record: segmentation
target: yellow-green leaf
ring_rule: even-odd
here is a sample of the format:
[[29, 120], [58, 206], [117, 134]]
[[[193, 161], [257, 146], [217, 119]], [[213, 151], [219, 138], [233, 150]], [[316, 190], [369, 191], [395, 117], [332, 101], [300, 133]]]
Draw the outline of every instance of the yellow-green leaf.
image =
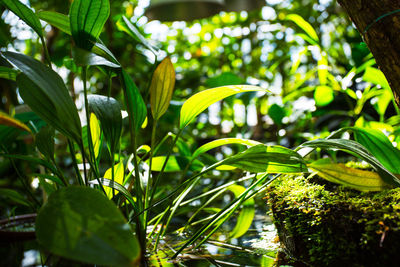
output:
[[205, 144], [200, 147], [193, 152], [192, 158], [195, 158], [201, 154], [206, 152], [214, 148], [225, 145], [232, 144], [239, 144], [248, 146], [252, 146], [256, 145], [261, 144], [260, 142], [252, 140], [247, 139], [235, 138], [223, 138], [221, 139], [215, 140]]
[[32, 133], [29, 127], [20, 121], [12, 117], [5, 113], [0, 111], [0, 125], [4, 125], [20, 129], [26, 131], [27, 131], [32, 134]]
[[286, 16], [286, 20], [289, 20], [293, 22], [298, 26], [314, 41], [318, 42], [319, 40], [317, 33], [311, 25], [311, 24], [304, 20], [300, 15], [294, 14], [290, 14]]
[[165, 113], [169, 106], [175, 84], [175, 71], [172, 64], [171, 60], [167, 57], [158, 65], [152, 77], [150, 88], [150, 101], [152, 114], [154, 119], [157, 120]]
[[218, 87], [202, 91], [194, 95], [187, 100], [183, 105], [181, 109], [180, 116], [180, 129], [182, 129], [192, 122], [196, 116], [206, 109], [211, 105], [225, 98], [239, 93], [257, 91], [267, 91], [257, 86], [245, 85], [231, 85], [227, 86]]
[[[115, 165], [114, 166], [114, 182], [116, 182], [119, 184], [123, 184], [124, 174], [124, 166], [122, 161]], [[116, 190], [106, 186], [104, 189], [109, 199], [113, 198], [113, 194], [112, 190], [114, 190], [114, 196], [117, 192]], [[112, 180], [112, 168], [110, 168], [105, 172], [104, 177], [105, 178], [111, 180]]]
[[336, 183], [362, 191], [380, 191], [386, 189], [391, 187], [384, 182], [384, 181], [377, 173], [370, 171], [361, 170], [347, 167], [343, 164], [338, 164], [328, 163], [324, 160], [322, 161], [317, 161], [310, 164], [308, 167], [317, 172], [319, 176], [329, 181]]
[[314, 97], [316, 105], [320, 107], [323, 106], [325, 106], [331, 103], [334, 99], [334, 92], [332, 88], [328, 86], [324, 85], [320, 85], [322, 86], [317, 86], [314, 93]]
[[325, 85], [327, 83], [328, 71], [328, 64], [327, 57], [326, 53], [321, 53], [321, 57], [318, 61], [318, 74], [319, 80], [321, 85]]
[[99, 121], [94, 113], [91, 113], [90, 116], [90, 123], [91, 137], [93, 145], [94, 150], [95, 158], [98, 158], [99, 152], [100, 154], [101, 138], [101, 133]]
[[[255, 202], [253, 198], [249, 198], [249, 199], [243, 202], [242, 207], [237, 217], [236, 224], [234, 228], [230, 233], [230, 238], [236, 238], [240, 237], [246, 233], [250, 227], [254, 218], [255, 214]], [[238, 198], [242, 193], [246, 191], [246, 188], [242, 186], [238, 185], [232, 185], [227, 188], [227, 189], [231, 191], [235, 196], [235, 198]]]

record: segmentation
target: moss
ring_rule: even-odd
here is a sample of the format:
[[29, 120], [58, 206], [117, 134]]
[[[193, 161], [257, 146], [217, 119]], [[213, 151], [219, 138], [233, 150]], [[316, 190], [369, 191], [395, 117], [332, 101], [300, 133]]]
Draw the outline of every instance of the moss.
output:
[[278, 233], [287, 253], [301, 262], [316, 266], [398, 266], [400, 262], [400, 255], [398, 247], [400, 243], [400, 189], [394, 189], [376, 193], [362, 193], [321, 181], [316, 178], [309, 180], [301, 176], [297, 177], [287, 177], [279, 179], [268, 189], [267, 198], [272, 208], [274, 222], [278, 230]]

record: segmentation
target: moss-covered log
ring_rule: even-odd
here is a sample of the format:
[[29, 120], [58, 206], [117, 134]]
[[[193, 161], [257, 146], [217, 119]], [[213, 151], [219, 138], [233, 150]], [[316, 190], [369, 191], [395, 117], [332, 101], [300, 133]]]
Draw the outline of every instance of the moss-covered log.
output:
[[278, 230], [280, 241], [285, 245], [285, 250], [290, 256], [307, 265], [316, 266], [400, 266], [400, 260], [399, 246], [400, 242], [400, 188], [375, 194], [371, 193], [363, 193], [334, 186], [311, 182], [302, 177], [287, 177], [278, 181], [268, 190], [267, 197], [272, 209], [274, 222]]

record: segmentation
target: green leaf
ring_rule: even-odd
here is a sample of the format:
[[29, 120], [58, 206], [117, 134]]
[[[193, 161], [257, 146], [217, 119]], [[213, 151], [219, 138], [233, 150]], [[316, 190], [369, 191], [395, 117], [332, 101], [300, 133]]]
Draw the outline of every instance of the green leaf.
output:
[[347, 167], [343, 164], [335, 164], [328, 162], [325, 160], [322, 160], [311, 163], [308, 167], [317, 172], [319, 176], [331, 182], [337, 183], [361, 191], [380, 191], [392, 187], [385, 183], [383, 179], [378, 174], [374, 172], [356, 169]]
[[110, 5], [108, 0], [74, 0], [71, 5], [69, 16], [70, 22], [71, 33], [76, 45], [79, 47], [90, 51], [97, 40], [110, 14]]
[[97, 159], [100, 153], [101, 147], [101, 131], [99, 122], [95, 114], [91, 112], [90, 117], [90, 122], [91, 138], [93, 145], [93, 147], [96, 160]]
[[239, 93], [257, 91], [266, 91], [261, 88], [256, 86], [244, 85], [233, 85], [231, 86], [224, 86], [206, 90], [200, 92], [194, 95], [187, 100], [186, 100], [181, 109], [180, 116], [180, 129], [182, 129], [192, 122], [196, 116], [206, 109], [211, 105], [225, 98]]
[[17, 83], [20, 94], [25, 103], [28, 104], [33, 111], [46, 122], [57, 130], [79, 143], [81, 142], [81, 125], [77, 109], [71, 98], [67, 89], [61, 77], [55, 72], [40, 62], [26, 55], [10, 52], [5, 52], [1, 54], [19, 69], [22, 73], [17, 76]]
[[113, 98], [100, 95], [93, 94], [88, 96], [89, 109], [93, 112], [100, 121], [103, 132], [106, 140], [113, 153], [118, 147], [122, 129], [122, 118], [120, 105], [118, 101]]
[[224, 138], [216, 140], [215, 140], [205, 144], [195, 150], [192, 156], [193, 159], [206, 152], [217, 147], [218, 147], [231, 144], [238, 144], [242, 145], [251, 146], [257, 145], [262, 143], [256, 141], [247, 139], [235, 138]]
[[154, 54], [157, 54], [158, 49], [156, 48], [152, 45], [150, 43], [129, 20], [125, 16], [121, 16], [123, 17], [119, 19], [116, 24], [118, 29], [125, 32], [129, 35], [139, 43], [146, 47], [148, 49]]
[[24, 155], [20, 155], [4, 154], [0, 154], [1, 157], [4, 157], [12, 159], [17, 159], [27, 161], [36, 164], [41, 165], [45, 167], [54, 173], [57, 173], [57, 171], [52, 164], [51, 164], [47, 161], [41, 159], [37, 157], [33, 157]]
[[391, 172], [396, 174], [400, 174], [400, 150], [394, 147], [386, 135], [381, 132], [381, 131], [369, 128], [368, 129], [357, 127], [350, 127], [345, 129], [351, 130], [354, 134], [355, 140], [365, 147], [381, 164]]
[[154, 119], [158, 120], [167, 110], [171, 100], [175, 84], [175, 71], [171, 61], [167, 56], [157, 67], [153, 74], [149, 90], [150, 92], [150, 102], [152, 114]]
[[53, 193], [49, 198], [48, 203], [43, 206], [39, 212], [36, 221], [36, 234], [38, 242], [52, 253], [66, 258], [92, 264], [100, 265], [123, 266], [135, 266], [140, 256], [140, 251], [139, 244], [118, 208], [99, 191], [88, 187], [75, 187], [71, 187], [63, 188]]
[[325, 106], [331, 103], [334, 99], [334, 92], [332, 88], [328, 86], [324, 85], [320, 85], [322, 86], [317, 86], [314, 92], [314, 98], [316, 105], [320, 107]]
[[363, 80], [367, 82], [382, 86], [383, 88], [390, 89], [389, 83], [388, 82], [385, 76], [382, 71], [376, 68], [371, 67], [367, 67], [365, 70], [363, 77]]
[[4, 125], [19, 129], [25, 131], [26, 131], [32, 134], [32, 132], [29, 127], [20, 121], [12, 117], [5, 113], [0, 111], [0, 125]]
[[[230, 233], [230, 238], [238, 238], [242, 236], [247, 232], [251, 225], [253, 221], [255, 214], [255, 202], [253, 198], [251, 198], [243, 202], [241, 211], [239, 213], [236, 218], [236, 224], [234, 228]], [[226, 189], [231, 191], [235, 196], [235, 198], [238, 198], [242, 193], [246, 191], [246, 188], [242, 186], [238, 185], [231, 185]]]
[[1, 66], [0, 67], [0, 78], [6, 79], [14, 81], [16, 80], [16, 77], [18, 73], [19, 72], [15, 70], [7, 67]]
[[[177, 172], [181, 171], [186, 167], [189, 162], [190, 159], [188, 157], [178, 156], [170, 156], [169, 158], [166, 166], [164, 172]], [[161, 171], [161, 170], [166, 158], [165, 156], [159, 156], [157, 157], [153, 157], [152, 162], [151, 170], [154, 171]], [[203, 167], [204, 166], [200, 161], [196, 160], [192, 162], [189, 168], [189, 169], [193, 171], [200, 171]]]
[[97, 55], [94, 53], [75, 47], [72, 51], [72, 56], [73, 54], [74, 61], [77, 66], [104, 66], [112, 68], [117, 69], [121, 68], [121, 66], [110, 61], [105, 58], [105, 57]]
[[231, 165], [246, 171], [258, 173], [258, 172], [279, 173], [296, 173], [307, 172], [307, 168], [301, 156], [297, 152], [281, 146], [268, 146], [261, 144], [249, 148], [245, 151], [220, 161], [221, 165]]
[[129, 117], [133, 125], [134, 130], [137, 132], [141, 127], [146, 118], [147, 114], [147, 109], [142, 97], [136, 85], [128, 74], [122, 69], [120, 76], [120, 79], [123, 86], [125, 96], [125, 100]]
[[282, 119], [286, 116], [287, 112], [285, 108], [275, 103], [276, 104], [272, 104], [268, 110], [268, 114], [274, 122], [275, 124], [280, 125], [282, 124]]
[[321, 53], [321, 57], [318, 61], [318, 74], [319, 80], [321, 85], [325, 85], [327, 83], [328, 71], [328, 62], [326, 53], [322, 52], [324, 53]]
[[38, 149], [47, 159], [52, 161], [55, 162], [54, 154], [54, 150], [55, 140], [54, 142], [55, 133], [54, 128], [51, 128], [53, 127], [47, 125], [47, 126], [41, 128], [37, 134], [35, 139], [36, 145]]
[[317, 34], [313, 27], [312, 28], [311, 24], [306, 21], [300, 16], [297, 14], [289, 14], [284, 18], [287, 20], [289, 20], [293, 22], [298, 26], [314, 41], [318, 43], [319, 41], [318, 35]]
[[[120, 163], [114, 165], [114, 182], [118, 183], [119, 184], [123, 184], [124, 178], [124, 165], [122, 161], [118, 162]], [[105, 172], [104, 177], [105, 178], [111, 180], [112, 180], [112, 168], [110, 168]], [[113, 195], [112, 189], [109, 187], [105, 187], [107, 188], [104, 188], [107, 195], [109, 199], [112, 199]], [[116, 193], [114, 189], [114, 191], [114, 196]]]
[[22, 205], [30, 207], [31, 206], [24, 196], [21, 195], [21, 194], [14, 190], [2, 188], [0, 188], [0, 196], [4, 198], [9, 199], [14, 202]]
[[231, 72], [224, 72], [219, 75], [211, 78], [210, 78], [206, 81], [206, 85], [209, 87], [217, 87], [229, 85], [239, 85], [244, 83], [244, 80], [235, 74]]
[[39, 11], [37, 14], [40, 19], [44, 21], [57, 28], [63, 32], [69, 35], [71, 35], [70, 25], [69, 18], [68, 16], [57, 12], [51, 11]]
[[18, 0], [1, 0], [1, 3], [5, 6], [21, 19], [35, 31], [39, 36], [39, 37], [43, 38], [43, 32], [41, 24], [38, 18], [35, 14], [30, 8], [23, 4]]
[[392, 185], [396, 186], [400, 186], [400, 180], [390, 172], [363, 146], [359, 143], [351, 140], [341, 139], [319, 139], [303, 143], [301, 146], [306, 147], [311, 147], [332, 150], [341, 150], [351, 154], [364, 160], [372, 166], [378, 173], [386, 183]]

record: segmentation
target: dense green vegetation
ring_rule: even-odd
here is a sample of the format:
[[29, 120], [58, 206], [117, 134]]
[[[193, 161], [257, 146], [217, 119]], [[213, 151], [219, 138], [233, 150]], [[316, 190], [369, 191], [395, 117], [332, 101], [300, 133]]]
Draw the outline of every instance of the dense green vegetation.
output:
[[[268, 5], [252, 11], [226, 12], [190, 22], [148, 22], [143, 13], [144, 1], [75, 0], [71, 3], [54, 1], [24, 1], [0, 0], [2, 16], [0, 23], [0, 76], [1, 82], [0, 145], [0, 216], [5, 218], [28, 213], [37, 213], [35, 230], [43, 261], [52, 263], [56, 256], [90, 264], [123, 266], [175, 259], [194, 252], [211, 238], [229, 242], [247, 234], [257, 210], [264, 210], [263, 193], [272, 182], [283, 174], [287, 180], [300, 173], [311, 176], [318, 175], [326, 180], [361, 191], [381, 191], [399, 187], [400, 161], [398, 131], [399, 113], [389, 85], [366, 46], [341, 9], [334, 1], [266, 1]], [[350, 160], [359, 162], [351, 166], [343, 165]], [[359, 170], [358, 165], [367, 165], [367, 170]]]

